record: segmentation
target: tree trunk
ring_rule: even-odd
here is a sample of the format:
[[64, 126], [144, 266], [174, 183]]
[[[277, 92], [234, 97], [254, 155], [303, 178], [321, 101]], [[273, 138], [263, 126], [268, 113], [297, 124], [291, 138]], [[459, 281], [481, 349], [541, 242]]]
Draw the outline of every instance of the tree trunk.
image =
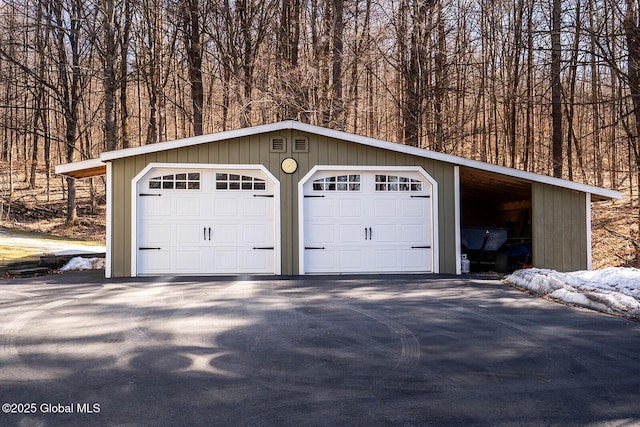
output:
[[199, 3], [198, 0], [183, 0], [181, 10], [183, 29], [183, 41], [187, 55], [188, 71], [191, 94], [191, 101], [193, 113], [193, 130], [195, 135], [202, 135], [203, 131], [203, 115], [204, 91], [202, 77], [202, 53]]
[[344, 24], [343, 19], [344, 5], [343, 0], [333, 0], [333, 20], [332, 24], [333, 28], [332, 35], [332, 100], [330, 120], [334, 127], [341, 130], [344, 129], [343, 114], [344, 109], [342, 91], [342, 80], [343, 42], [343, 32]]
[[[627, 9], [624, 21], [624, 28], [627, 41], [628, 55], [628, 78], [629, 86], [633, 107], [633, 115], [635, 119], [635, 128], [636, 134], [631, 139], [638, 177], [637, 183], [638, 187], [638, 194], [640, 194], [640, 110], [640, 22], [639, 9], [637, 0], [626, 0], [627, 4]], [[636, 266], [640, 268], [640, 245], [636, 245]], [[637, 223], [640, 228], [640, 202], [638, 205], [638, 214]]]
[[561, 8], [561, 0], [553, 0], [552, 21], [551, 39], [552, 49], [551, 67], [552, 91], [552, 155], [553, 177], [562, 178], [563, 172], [563, 150], [562, 109], [561, 96], [562, 98], [561, 77], [561, 17], [562, 13]]

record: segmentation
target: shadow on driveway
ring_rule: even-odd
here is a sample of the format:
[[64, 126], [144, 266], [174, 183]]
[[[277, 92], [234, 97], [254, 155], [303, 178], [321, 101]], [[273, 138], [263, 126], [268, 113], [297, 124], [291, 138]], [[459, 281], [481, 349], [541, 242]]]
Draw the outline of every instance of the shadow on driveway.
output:
[[594, 312], [562, 306], [525, 295], [491, 279], [429, 276], [393, 276], [284, 278], [185, 278], [103, 279], [100, 272], [83, 272], [0, 282], [0, 318], [3, 338], [0, 342], [0, 394], [3, 405], [0, 424], [21, 426], [82, 425], [368, 425], [631, 425], [640, 422], [640, 324]]

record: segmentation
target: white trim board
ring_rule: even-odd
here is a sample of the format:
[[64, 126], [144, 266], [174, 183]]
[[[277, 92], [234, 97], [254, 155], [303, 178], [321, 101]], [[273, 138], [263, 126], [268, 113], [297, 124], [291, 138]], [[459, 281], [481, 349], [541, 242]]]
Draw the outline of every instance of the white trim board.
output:
[[103, 162], [138, 155], [151, 153], [202, 144], [238, 138], [271, 132], [277, 132], [287, 130], [294, 130], [342, 140], [369, 146], [435, 160], [521, 179], [528, 181], [547, 184], [583, 192], [609, 199], [619, 199], [623, 196], [621, 192], [524, 171], [503, 166], [495, 165], [448, 154], [445, 154], [424, 149], [357, 135], [290, 120], [275, 123], [204, 135], [137, 147], [102, 153], [99, 160]]
[[113, 208], [113, 179], [112, 162], [106, 163], [106, 243], [105, 266], [105, 278], [112, 278], [112, 246], [113, 226], [112, 222], [113, 214], [112, 210]]

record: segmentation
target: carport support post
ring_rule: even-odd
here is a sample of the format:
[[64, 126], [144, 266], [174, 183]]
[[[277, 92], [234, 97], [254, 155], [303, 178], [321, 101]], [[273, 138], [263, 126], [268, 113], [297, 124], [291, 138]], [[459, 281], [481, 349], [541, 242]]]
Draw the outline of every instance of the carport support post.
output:
[[110, 161], [106, 163], [106, 237], [105, 272], [105, 278], [112, 278], [112, 221], [113, 215], [112, 211], [113, 207], [113, 173], [112, 168], [113, 164]]
[[587, 246], [586, 250], [587, 258], [587, 270], [591, 271], [593, 269], [592, 250], [592, 231], [591, 208], [591, 193], [586, 192], [585, 195], [586, 199], [585, 203], [586, 209], [586, 230], [587, 236], [586, 240]]
[[[453, 170], [454, 174], [454, 220], [455, 228], [454, 233], [456, 260], [456, 275], [462, 275], [461, 263], [462, 259], [461, 250], [461, 227], [460, 220], [461, 222], [460, 205], [460, 167], [456, 165]], [[439, 232], [439, 230], [435, 230], [434, 232]]]

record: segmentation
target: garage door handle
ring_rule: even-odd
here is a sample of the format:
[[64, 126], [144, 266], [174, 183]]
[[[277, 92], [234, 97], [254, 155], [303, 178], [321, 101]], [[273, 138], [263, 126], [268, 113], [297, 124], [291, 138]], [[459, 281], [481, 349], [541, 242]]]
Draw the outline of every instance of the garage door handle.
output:
[[268, 195], [254, 194], [253, 197], [259, 197], [270, 198], [274, 198], [274, 195]]
[[373, 228], [369, 227], [369, 240], [372, 240], [372, 229]]
[[431, 246], [413, 246], [410, 248], [415, 249], [431, 249]]
[[365, 239], [366, 240], [368, 240], [367, 227], [364, 227]]
[[204, 227], [203, 230], [203, 237], [205, 241], [207, 240], [211, 241], [211, 227], [208, 228], [208, 240], [207, 238], [207, 227]]
[[161, 248], [159, 247], [139, 247], [139, 250], [161, 250]]
[[253, 247], [253, 250], [272, 250], [275, 248], [273, 247]]
[[161, 194], [144, 193], [141, 193], [138, 195], [143, 197], [146, 196], [155, 196], [160, 197], [163, 195]]
[[325, 250], [325, 247], [305, 247], [305, 250]]
[[412, 195], [411, 198], [430, 198], [430, 195]]

